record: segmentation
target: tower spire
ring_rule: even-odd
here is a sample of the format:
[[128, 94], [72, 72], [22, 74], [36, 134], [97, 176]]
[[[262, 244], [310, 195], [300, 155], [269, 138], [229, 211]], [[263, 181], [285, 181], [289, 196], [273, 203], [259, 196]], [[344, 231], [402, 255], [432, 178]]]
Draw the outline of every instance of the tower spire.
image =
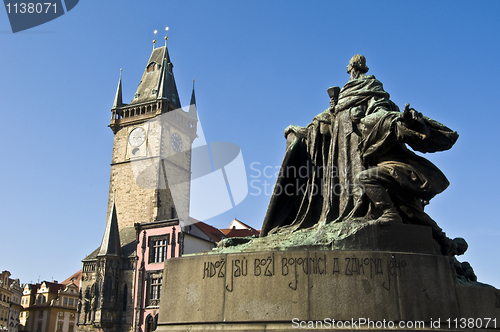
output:
[[122, 97], [122, 69], [120, 69], [120, 76], [118, 85], [115, 97], [114, 103], [112, 109], [115, 109], [123, 106]]
[[181, 107], [173, 73], [173, 64], [171, 63], [167, 46], [164, 47], [162, 66], [161, 67], [161, 73], [158, 86], [158, 92], [157, 99], [167, 99], [174, 108], [179, 108]]
[[111, 212], [108, 220], [103, 238], [99, 252], [96, 257], [103, 256], [121, 256], [121, 247], [117, 217], [115, 201], [115, 197], [114, 196]]
[[196, 106], [195, 91], [194, 87], [195, 83], [195, 81], [193, 78], [193, 86], [191, 98], [189, 109], [189, 116], [194, 119], [197, 119], [197, 111]]

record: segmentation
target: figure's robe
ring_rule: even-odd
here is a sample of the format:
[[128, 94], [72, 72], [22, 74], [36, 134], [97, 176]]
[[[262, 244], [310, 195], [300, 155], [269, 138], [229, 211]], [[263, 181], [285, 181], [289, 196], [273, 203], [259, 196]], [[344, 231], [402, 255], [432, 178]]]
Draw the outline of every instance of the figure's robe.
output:
[[445, 126], [433, 120], [419, 115], [410, 125], [402, 121], [400, 112], [387, 112], [380, 110], [363, 118], [362, 122], [368, 129], [363, 134], [364, 139], [360, 142], [359, 150], [365, 168], [373, 170], [373, 178], [382, 184], [390, 193], [393, 199], [402, 212], [406, 212], [406, 222], [425, 224], [429, 224], [429, 217], [423, 214], [423, 205], [414, 202], [428, 201], [448, 187], [449, 183], [446, 177], [433, 163], [409, 150], [406, 146], [407, 143], [414, 150], [422, 152], [432, 152], [443, 151], [451, 148], [458, 138], [458, 134]]
[[327, 110], [315, 117], [306, 128], [293, 126], [292, 130], [294, 137], [288, 146], [266, 215], [261, 231], [261, 237], [278, 232], [293, 231], [332, 221], [340, 217], [347, 216], [354, 206], [354, 202], [363, 194], [354, 185], [355, 176], [364, 169], [358, 149], [361, 136], [352, 120], [358, 119], [379, 109], [390, 111], [398, 110], [396, 105], [389, 100], [389, 94], [383, 90], [382, 83], [373, 76], [365, 76], [350, 81], [342, 88], [334, 112]]

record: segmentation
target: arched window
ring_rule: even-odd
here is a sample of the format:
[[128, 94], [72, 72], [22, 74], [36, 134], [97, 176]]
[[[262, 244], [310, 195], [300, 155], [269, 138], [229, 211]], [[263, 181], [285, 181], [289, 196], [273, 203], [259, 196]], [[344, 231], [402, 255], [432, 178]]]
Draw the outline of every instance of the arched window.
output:
[[158, 64], [153, 62], [149, 64], [147, 68], [147, 72], [151, 72], [157, 70], [158, 68]]
[[145, 332], [150, 332], [154, 331], [154, 320], [150, 313], [146, 318], [145, 323]]

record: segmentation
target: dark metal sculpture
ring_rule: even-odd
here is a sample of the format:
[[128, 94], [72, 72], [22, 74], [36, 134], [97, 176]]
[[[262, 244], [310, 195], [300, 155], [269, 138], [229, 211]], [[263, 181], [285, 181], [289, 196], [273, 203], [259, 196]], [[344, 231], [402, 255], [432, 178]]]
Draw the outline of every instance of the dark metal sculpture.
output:
[[350, 61], [346, 71], [350, 74], [350, 80], [342, 89], [334, 87], [327, 89], [331, 99], [329, 108], [315, 117], [307, 127], [289, 126], [285, 131], [287, 149], [262, 228], [261, 237], [276, 233], [282, 233], [311, 228], [318, 229], [332, 222], [353, 223], [362, 220], [371, 224], [402, 223], [430, 226], [435, 240], [439, 243], [443, 254], [452, 255], [456, 253], [456, 244], [445, 236], [441, 229], [424, 211], [424, 206], [437, 194], [446, 189], [449, 183], [443, 173], [428, 160], [417, 155], [408, 149], [407, 144], [414, 150], [426, 153], [450, 149], [458, 138], [458, 134], [445, 126], [422, 115], [407, 104], [403, 112], [391, 101], [381, 82], [372, 75], [365, 75], [368, 69], [364, 55], [355, 55]]

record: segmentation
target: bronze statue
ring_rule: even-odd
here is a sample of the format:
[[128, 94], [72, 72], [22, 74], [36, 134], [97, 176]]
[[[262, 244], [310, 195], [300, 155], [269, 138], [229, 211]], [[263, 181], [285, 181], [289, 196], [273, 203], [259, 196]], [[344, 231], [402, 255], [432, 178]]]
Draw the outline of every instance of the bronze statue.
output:
[[424, 206], [437, 194], [446, 189], [449, 184], [443, 173], [430, 162], [409, 150], [406, 145], [419, 152], [435, 152], [450, 149], [458, 138], [458, 134], [441, 124], [424, 116], [407, 105], [403, 113], [390, 99], [381, 82], [372, 75], [365, 75], [368, 70], [365, 57], [361, 55], [354, 55], [346, 68], [351, 77], [342, 89], [334, 87], [327, 90], [331, 98], [330, 107], [316, 117], [307, 127], [289, 126], [285, 131], [287, 149], [262, 228], [261, 237], [276, 233], [293, 232], [300, 229], [319, 228], [333, 222], [354, 222], [364, 219], [376, 224], [395, 223], [406, 223], [430, 226], [443, 254], [453, 255], [457, 247], [424, 211]]

